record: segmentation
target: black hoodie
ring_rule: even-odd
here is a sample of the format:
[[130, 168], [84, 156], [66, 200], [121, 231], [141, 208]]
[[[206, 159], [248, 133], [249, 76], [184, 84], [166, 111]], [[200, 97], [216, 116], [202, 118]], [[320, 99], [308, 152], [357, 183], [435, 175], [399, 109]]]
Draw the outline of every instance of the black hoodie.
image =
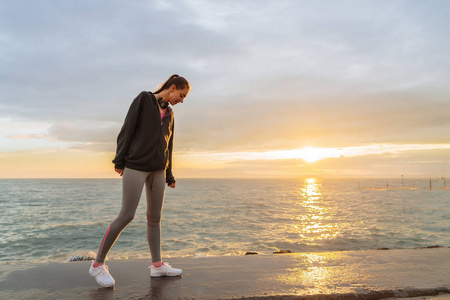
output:
[[162, 120], [156, 97], [150, 92], [143, 91], [134, 99], [130, 107], [121, 130], [117, 139], [117, 146], [116, 155], [113, 161], [116, 169], [124, 169], [124, 167], [141, 171], [148, 172], [166, 169], [166, 181], [169, 185], [175, 182], [172, 172], [172, 156], [173, 142], [174, 118], [172, 109], [169, 106]]

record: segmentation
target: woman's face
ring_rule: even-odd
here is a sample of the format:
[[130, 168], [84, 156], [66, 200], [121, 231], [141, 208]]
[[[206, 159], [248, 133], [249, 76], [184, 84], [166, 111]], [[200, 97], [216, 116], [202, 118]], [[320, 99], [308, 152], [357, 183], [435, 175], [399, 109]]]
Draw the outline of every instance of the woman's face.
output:
[[179, 103], [183, 103], [184, 98], [186, 98], [189, 92], [189, 90], [187, 87], [183, 89], [177, 89], [175, 85], [173, 85], [170, 87], [170, 91], [168, 95], [168, 99], [169, 103], [173, 106]]

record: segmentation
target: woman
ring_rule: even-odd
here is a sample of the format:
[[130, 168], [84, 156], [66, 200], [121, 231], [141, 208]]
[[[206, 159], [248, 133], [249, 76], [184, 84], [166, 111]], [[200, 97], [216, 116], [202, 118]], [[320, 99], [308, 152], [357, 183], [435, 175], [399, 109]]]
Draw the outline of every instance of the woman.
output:
[[115, 282], [104, 262], [106, 256], [121, 232], [133, 219], [138, 205], [144, 184], [146, 188], [147, 208], [147, 237], [152, 259], [152, 264], [150, 268], [151, 277], [170, 276], [181, 276], [182, 270], [173, 268], [168, 264], [161, 261], [161, 238], [160, 223], [166, 182], [170, 188], [175, 188], [176, 182], [172, 174], [172, 157], [174, 122], [173, 110], [167, 105], [175, 105], [182, 102], [190, 90], [189, 82], [184, 78], [173, 74], [158, 90], [153, 93], [143, 91], [135, 98], [130, 107], [124, 123], [117, 139], [117, 151], [114, 159], [115, 171], [122, 176], [122, 207], [118, 216], [107, 229], [100, 246], [96, 259], [92, 262], [89, 272], [102, 287], [112, 287]]

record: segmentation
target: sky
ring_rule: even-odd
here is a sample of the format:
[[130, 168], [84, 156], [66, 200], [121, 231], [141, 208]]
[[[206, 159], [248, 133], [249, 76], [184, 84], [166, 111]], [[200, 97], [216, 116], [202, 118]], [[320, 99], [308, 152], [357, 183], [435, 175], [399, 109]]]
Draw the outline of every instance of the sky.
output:
[[118, 1], [36, 1], [6, 0], [0, 3], [0, 178], [118, 178], [111, 162], [115, 154], [116, 138], [132, 100], [143, 90], [153, 91], [173, 73], [189, 79], [192, 89], [185, 102], [174, 107], [175, 131], [173, 171], [176, 178], [319, 177], [450, 177], [450, 51], [450, 2], [444, 0], [416, 1], [386, 0], [374, 1], [230, 0]]

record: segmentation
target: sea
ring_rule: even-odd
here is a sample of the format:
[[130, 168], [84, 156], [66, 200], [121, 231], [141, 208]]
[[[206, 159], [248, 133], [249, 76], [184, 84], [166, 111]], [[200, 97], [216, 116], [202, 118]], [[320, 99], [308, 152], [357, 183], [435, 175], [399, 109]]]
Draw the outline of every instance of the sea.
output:
[[[444, 178], [434, 179], [425, 178], [361, 179], [339, 179], [297, 178], [293, 179], [178, 179], [176, 189], [167, 188], [162, 216], [162, 259], [173, 257], [245, 255], [248, 251], [265, 255], [284, 250], [293, 252], [356, 251], [385, 248], [392, 249], [405, 249], [435, 246], [450, 247], [450, 189]], [[120, 211], [122, 190], [121, 179], [1, 179], [0, 184], [0, 264], [42, 263], [52, 261], [66, 261], [95, 257], [104, 233]], [[124, 230], [108, 255], [108, 260], [143, 258], [150, 258], [146, 235], [146, 201], [143, 193], [135, 218]]]

